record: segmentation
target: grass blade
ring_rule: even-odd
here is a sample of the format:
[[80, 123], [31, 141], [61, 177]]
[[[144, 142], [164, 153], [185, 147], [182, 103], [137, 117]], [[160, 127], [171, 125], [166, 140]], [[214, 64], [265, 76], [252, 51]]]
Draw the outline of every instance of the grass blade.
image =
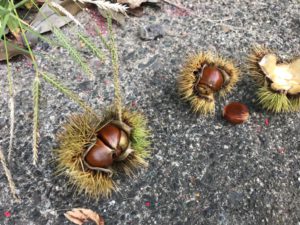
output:
[[103, 36], [102, 32], [100, 30], [97, 26], [94, 26], [95, 29], [99, 36], [101, 41], [106, 48], [110, 51], [111, 49], [107, 41]]
[[10, 96], [9, 101], [10, 119], [10, 137], [9, 142], [8, 157], [8, 161], [10, 161], [13, 148], [14, 132], [15, 116], [14, 93], [14, 88], [12, 74], [10, 65], [9, 60], [8, 52], [7, 43], [6, 37], [4, 35], [4, 45], [6, 57], [7, 67], [7, 78], [9, 86], [9, 94]]
[[80, 33], [78, 34], [80, 38], [84, 43], [93, 53], [95, 55], [102, 61], [106, 60], [105, 59], [104, 53], [98, 48], [94, 45], [92, 41], [89, 40], [89, 38], [84, 36], [84, 35]]
[[82, 100], [73, 92], [63, 85], [57, 80], [55, 79], [53, 75], [50, 75], [44, 72], [41, 72], [41, 74], [44, 80], [52, 86], [57, 89], [68, 97], [75, 102], [84, 109], [92, 114], [97, 116], [97, 114]]
[[63, 47], [67, 50], [72, 58], [80, 65], [83, 70], [88, 76], [91, 80], [94, 80], [94, 76], [91, 70], [87, 64], [84, 61], [80, 54], [70, 43], [70, 42], [64, 34], [58, 29], [54, 27], [53, 29], [53, 33], [55, 34], [62, 46]]

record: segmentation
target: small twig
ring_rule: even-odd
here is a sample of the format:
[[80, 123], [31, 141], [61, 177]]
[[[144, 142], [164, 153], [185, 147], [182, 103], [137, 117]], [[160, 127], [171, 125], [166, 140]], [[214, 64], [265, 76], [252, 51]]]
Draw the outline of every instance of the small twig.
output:
[[2, 166], [4, 170], [4, 172], [7, 178], [11, 192], [15, 200], [19, 203], [21, 202], [20, 198], [18, 197], [16, 193], [16, 189], [14, 181], [13, 181], [11, 173], [7, 166], [7, 163], [1, 147], [0, 148], [0, 159]]
[[186, 11], [191, 11], [191, 10], [185, 7], [181, 4], [168, 0], [161, 0], [164, 1], [166, 3], [167, 3], [180, 9]]

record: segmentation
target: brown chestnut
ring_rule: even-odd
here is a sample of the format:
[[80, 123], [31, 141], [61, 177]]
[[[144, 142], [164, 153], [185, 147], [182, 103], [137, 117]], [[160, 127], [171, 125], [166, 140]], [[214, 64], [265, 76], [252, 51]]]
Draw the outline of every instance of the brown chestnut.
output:
[[112, 165], [113, 161], [113, 150], [108, 147], [102, 140], [98, 139], [93, 147], [90, 148], [84, 158], [85, 162], [91, 167], [107, 168], [108, 167]]
[[117, 149], [118, 147], [121, 134], [121, 130], [115, 125], [111, 123], [110, 123], [106, 125], [97, 133], [97, 137], [100, 139], [107, 145], [114, 149]]
[[200, 75], [201, 76], [198, 83], [199, 88], [200, 92], [206, 92], [201, 94], [208, 94], [212, 92], [216, 92], [219, 91], [224, 83], [224, 78], [222, 72], [215, 66], [207, 66], [205, 64]]
[[129, 148], [129, 136], [128, 131], [130, 134], [130, 128], [126, 125], [116, 121], [111, 121], [102, 127], [97, 133], [97, 138], [95, 144], [85, 151], [83, 158], [84, 163], [87, 167], [91, 169], [105, 171], [105, 169], [111, 166], [115, 160], [121, 161], [126, 158], [127, 154], [125, 154]]
[[232, 102], [224, 107], [223, 112], [223, 117], [228, 121], [233, 124], [240, 124], [246, 121], [249, 117], [249, 111], [248, 107], [244, 104], [239, 102]]

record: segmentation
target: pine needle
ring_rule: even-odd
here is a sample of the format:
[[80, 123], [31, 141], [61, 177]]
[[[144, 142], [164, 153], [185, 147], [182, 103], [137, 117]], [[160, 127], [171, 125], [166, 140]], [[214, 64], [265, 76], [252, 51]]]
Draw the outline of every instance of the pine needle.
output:
[[6, 160], [1, 147], [0, 148], [0, 160], [5, 174], [9, 183], [9, 186], [12, 194], [15, 200], [19, 203], [21, 202], [20, 198], [18, 197], [16, 193], [16, 189], [14, 181], [13, 181], [11, 173], [9, 169], [8, 168]]
[[80, 33], [78, 34], [80, 38], [85, 44], [93, 53], [94, 54], [102, 61], [106, 60], [105, 59], [105, 57], [102, 51], [94, 45], [94, 44], [89, 38], [84, 36], [84, 35]]
[[67, 50], [72, 58], [80, 65], [83, 70], [88, 76], [91, 80], [94, 80], [94, 76], [90, 68], [84, 61], [79, 52], [71, 45], [69, 40], [67, 38], [58, 28], [54, 27], [53, 29], [53, 33], [55, 34], [62, 46], [63, 47]]
[[36, 76], [33, 83], [33, 91], [32, 89], [33, 94], [34, 108], [33, 106], [34, 111], [33, 122], [33, 164], [36, 165], [38, 157], [38, 147], [39, 131], [38, 127], [39, 123], [39, 105], [40, 87], [40, 81], [38, 76]]
[[55, 79], [53, 75], [49, 75], [49, 73], [41, 72], [41, 74], [45, 81], [49, 83], [49, 84], [57, 89], [79, 105], [80, 106], [87, 111], [93, 114], [93, 115], [97, 115], [89, 106], [74, 93], [62, 84], [57, 80]]

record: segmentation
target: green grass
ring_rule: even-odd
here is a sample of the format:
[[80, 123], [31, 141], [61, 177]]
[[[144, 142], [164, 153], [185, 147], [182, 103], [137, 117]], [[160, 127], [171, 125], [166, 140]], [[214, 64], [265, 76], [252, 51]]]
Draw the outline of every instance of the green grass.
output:
[[[24, 6], [24, 4], [30, 2], [38, 9], [37, 5], [31, 0], [24, 0], [15, 4], [13, 0], [0, 0], [0, 21], [1, 25], [0, 34], [0, 42], [3, 38], [6, 53], [7, 71], [8, 89], [7, 89], [10, 96], [9, 107], [11, 112], [10, 115], [10, 124], [11, 128], [10, 132], [11, 136], [10, 140], [9, 159], [12, 152], [12, 148], [14, 129], [14, 93], [15, 89], [12, 77], [12, 69], [9, 61], [8, 44], [15, 45], [17, 49], [20, 48], [11, 41], [7, 40], [5, 32], [7, 27], [12, 33], [18, 31], [18, 35], [23, 37], [25, 47], [21, 50], [30, 56], [35, 72], [35, 77], [32, 85], [33, 107], [33, 118], [32, 137], [33, 159], [33, 164], [37, 163], [39, 136], [39, 100], [42, 92], [41, 87], [41, 81], [40, 77], [55, 88], [59, 92], [64, 94], [79, 105], [85, 110], [93, 114], [93, 110], [82, 100], [78, 96], [63, 85], [62, 82], [57, 80], [54, 75], [50, 75], [46, 72], [40, 69], [36, 61], [35, 56], [37, 53], [32, 50], [26, 35], [24, 33], [29, 32], [34, 35], [53, 46], [61, 46], [67, 50], [69, 54], [73, 59], [83, 70], [87, 74], [89, 78], [93, 78], [92, 70], [89, 67], [76, 49], [71, 43], [70, 41], [59, 29], [55, 28], [53, 31], [59, 41], [58, 43], [55, 42], [33, 30], [18, 14], [18, 8]], [[96, 45], [92, 47], [96, 49]]]

